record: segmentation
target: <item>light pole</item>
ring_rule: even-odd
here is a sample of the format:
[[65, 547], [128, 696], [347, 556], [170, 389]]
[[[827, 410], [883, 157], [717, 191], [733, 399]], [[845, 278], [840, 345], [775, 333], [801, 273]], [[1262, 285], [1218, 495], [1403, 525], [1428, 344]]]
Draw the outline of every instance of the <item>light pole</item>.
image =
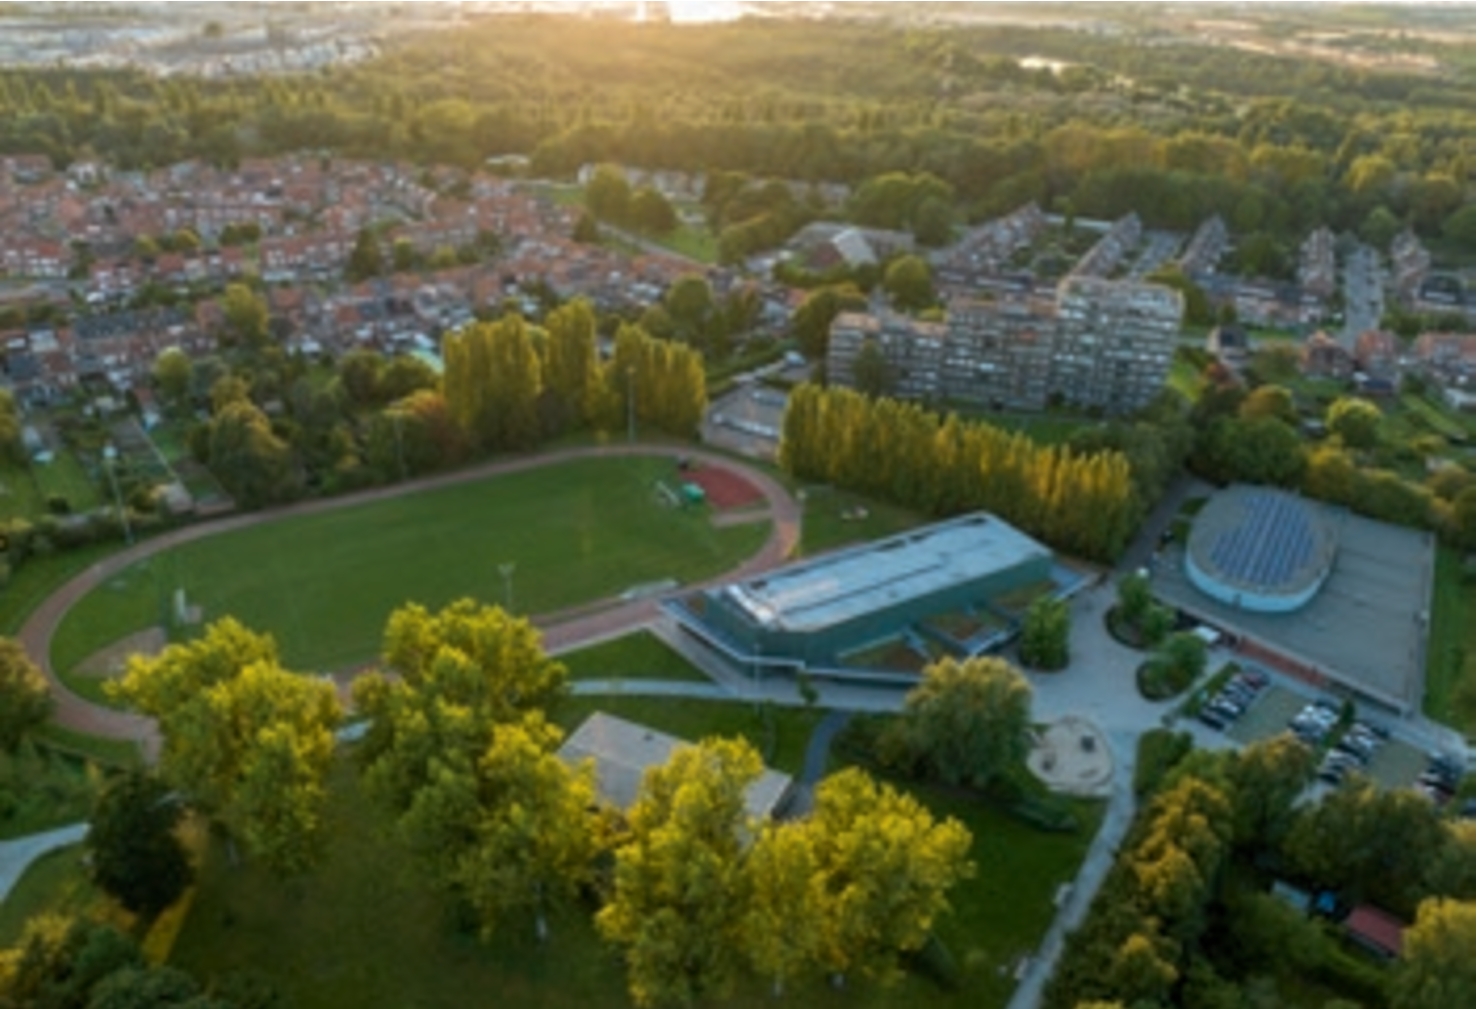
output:
[[103, 455], [105, 465], [113, 492], [120, 522], [125, 536], [126, 544], [132, 545], [133, 541], [129, 520], [121, 499], [121, 495], [116, 476], [115, 463], [117, 451], [112, 442], [104, 446]]
[[634, 397], [635, 369], [634, 365], [628, 365], [626, 369], [627, 385], [628, 443], [634, 443], [635, 437], [635, 420]]
[[506, 562], [498, 565], [498, 570], [504, 581], [505, 597], [505, 609], [509, 614], [513, 614], [513, 577], [516, 565], [512, 562]]

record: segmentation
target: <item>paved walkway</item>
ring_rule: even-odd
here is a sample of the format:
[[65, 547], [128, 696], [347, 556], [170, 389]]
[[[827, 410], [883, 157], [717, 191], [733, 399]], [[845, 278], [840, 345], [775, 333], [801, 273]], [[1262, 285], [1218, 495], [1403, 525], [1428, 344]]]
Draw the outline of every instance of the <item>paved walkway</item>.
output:
[[85, 823], [79, 823], [8, 841], [0, 842], [0, 902], [7, 898], [11, 890], [26, 870], [35, 860], [56, 849], [79, 843], [85, 836], [89, 826]]
[[[773, 524], [771, 535], [759, 552], [737, 568], [721, 576], [723, 580], [746, 577], [776, 567], [789, 557], [799, 538], [801, 509], [782, 485], [768, 475], [727, 457], [688, 447], [636, 444], [571, 449], [487, 463], [471, 469], [330, 499], [306, 502], [270, 511], [240, 515], [181, 528], [137, 544], [103, 560], [67, 582], [34, 610], [16, 637], [50, 681], [57, 722], [67, 728], [97, 736], [138, 742], [149, 755], [158, 751], [157, 731], [151, 719], [98, 705], [72, 692], [61, 682], [50, 664], [51, 640], [62, 618], [80, 598], [129, 566], [175, 546], [250, 527], [362, 505], [580, 459], [615, 456], [685, 457], [734, 472], [759, 488], [768, 503]], [[546, 647], [555, 650], [614, 635], [657, 617], [656, 598], [576, 609], [534, 619], [543, 628]]]

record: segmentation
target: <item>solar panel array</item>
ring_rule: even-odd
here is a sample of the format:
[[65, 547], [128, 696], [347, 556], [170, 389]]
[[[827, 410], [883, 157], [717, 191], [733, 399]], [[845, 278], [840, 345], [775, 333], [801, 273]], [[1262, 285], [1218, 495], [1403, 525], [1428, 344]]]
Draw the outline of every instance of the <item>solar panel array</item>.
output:
[[1285, 585], [1314, 558], [1317, 547], [1306, 504], [1286, 495], [1259, 493], [1245, 497], [1246, 515], [1241, 524], [1218, 535], [1210, 553], [1211, 559], [1224, 576], [1251, 585], [1274, 587]]

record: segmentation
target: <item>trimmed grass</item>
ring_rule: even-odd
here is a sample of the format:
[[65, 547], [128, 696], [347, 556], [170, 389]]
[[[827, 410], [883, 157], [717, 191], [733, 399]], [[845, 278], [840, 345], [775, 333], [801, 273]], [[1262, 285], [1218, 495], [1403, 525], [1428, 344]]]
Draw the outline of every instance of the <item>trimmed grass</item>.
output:
[[654, 457], [582, 460], [318, 515], [288, 519], [187, 544], [128, 569], [81, 600], [60, 625], [53, 652], [55, 666], [65, 672], [102, 646], [159, 622], [177, 586], [184, 588], [192, 605], [201, 605], [206, 622], [232, 614], [249, 626], [276, 635], [285, 664], [294, 669], [337, 669], [373, 658], [389, 612], [411, 600], [436, 609], [465, 595], [503, 604], [506, 587], [498, 566], [513, 562], [513, 608], [520, 613], [545, 613], [614, 595], [635, 584], [673, 577], [686, 583], [725, 571], [760, 548], [769, 530], [761, 524], [715, 529], [704, 510], [674, 511], [657, 505], [650, 488], [659, 476], [670, 476], [671, 463]]
[[65, 498], [73, 513], [88, 511], [98, 506], [102, 500], [98, 489], [90, 479], [81, 464], [72, 453], [63, 451], [57, 454], [51, 462], [46, 464], [36, 463], [32, 468], [43, 506], [49, 497], [56, 495]]
[[77, 844], [51, 852], [32, 863], [0, 906], [0, 949], [13, 947], [21, 938], [26, 924], [31, 918], [41, 914], [53, 914], [65, 916], [94, 916], [107, 902], [107, 898], [90, 883], [82, 866], [83, 845]]
[[129, 769], [143, 766], [143, 757], [138, 745], [130, 741], [93, 736], [68, 729], [54, 723], [48, 723], [35, 733], [36, 739], [48, 748], [63, 754], [91, 761], [105, 768]]
[[29, 557], [13, 575], [0, 593], [0, 633], [14, 635], [37, 606], [68, 580], [85, 569], [124, 547], [120, 541], [98, 544], [45, 557]]
[[[542, 946], [533, 939], [531, 921], [513, 920], [488, 943], [456, 931], [446, 902], [433, 891], [395, 839], [385, 816], [367, 801], [347, 760], [334, 771], [328, 819], [330, 855], [319, 870], [286, 884], [251, 862], [232, 869], [217, 843], [207, 853], [195, 902], [170, 962], [207, 979], [244, 967], [270, 974], [291, 1003], [304, 1009], [359, 1007], [457, 1009], [495, 996], [499, 1004], [546, 1007], [629, 1006], [624, 971], [613, 949], [598, 939], [586, 909], [568, 911], [551, 921], [551, 939]], [[973, 832], [977, 876], [953, 891], [953, 909], [936, 927], [960, 967], [963, 984], [950, 993], [915, 975], [888, 989], [852, 976], [840, 992], [818, 976], [787, 987], [785, 1004], [822, 1007], [949, 1006], [992, 1009], [1004, 1006], [1015, 985], [1008, 968], [1038, 944], [1054, 913], [1052, 898], [1058, 886], [1074, 877], [1101, 815], [1100, 803], [1077, 804], [1086, 829], [1074, 835], [1043, 834], [996, 810], [928, 788], [914, 791], [936, 815], [956, 816]], [[768, 983], [755, 978], [728, 1000], [704, 1004], [732, 1009], [759, 1009], [776, 1005]]]
[[1447, 546], [1438, 549], [1434, 574], [1432, 617], [1428, 646], [1424, 710], [1427, 715], [1461, 731], [1470, 739], [1474, 736], [1475, 583], [1457, 552]]
[[[811, 556], [845, 546], [890, 536], [929, 522], [927, 517], [905, 508], [827, 487], [806, 487], [800, 551], [803, 556]], [[846, 518], [842, 516], [859, 514], [858, 509], [865, 509], [865, 518]]]
[[705, 263], [716, 263], [718, 259], [717, 239], [707, 227], [679, 223], [672, 231], [664, 235], [655, 235], [643, 236], [653, 243], [664, 247], [689, 258]]
[[45, 513], [44, 499], [38, 490], [28, 464], [6, 463], [0, 466], [0, 520], [19, 518], [33, 520]]
[[14, 754], [0, 754], [0, 839], [18, 838], [87, 819], [91, 815], [96, 788], [101, 780], [97, 771], [77, 759], [25, 744]]
[[571, 680], [606, 679], [614, 678], [708, 682], [708, 676], [649, 631], [638, 632], [586, 648], [562, 654], [556, 658], [567, 668]]

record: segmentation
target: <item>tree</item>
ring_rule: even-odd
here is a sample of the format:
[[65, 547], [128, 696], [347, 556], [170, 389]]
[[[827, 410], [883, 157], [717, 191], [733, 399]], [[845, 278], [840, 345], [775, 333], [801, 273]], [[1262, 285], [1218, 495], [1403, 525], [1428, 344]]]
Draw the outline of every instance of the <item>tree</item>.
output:
[[1019, 649], [1023, 664], [1030, 668], [1049, 671], [1064, 669], [1069, 661], [1069, 643], [1071, 627], [1070, 611], [1066, 601], [1043, 596], [1034, 601], [1028, 610], [1022, 625]]
[[1475, 922], [1474, 903], [1444, 899], [1425, 900], [1418, 908], [1416, 922], [1405, 934], [1401, 961], [1393, 979], [1393, 1005], [1405, 1009], [1439, 1009], [1475, 1004], [1475, 972], [1474, 968]]
[[0, 638], [0, 751], [13, 753], [27, 734], [44, 723], [51, 715], [52, 701], [47, 682], [21, 646], [11, 638]]
[[9, 459], [14, 462], [20, 462], [24, 455], [21, 435], [22, 423], [12, 395], [9, 390], [0, 390], [0, 459]]
[[392, 244], [392, 262], [393, 272], [399, 273], [412, 272], [416, 267], [418, 258], [416, 248], [410, 239], [403, 237], [397, 237]]
[[193, 877], [184, 847], [174, 833], [183, 813], [182, 804], [165, 783], [140, 771], [130, 771], [109, 783], [98, 798], [87, 837], [93, 882], [131, 911], [149, 921], [181, 896]]
[[253, 403], [238, 400], [227, 405], [214, 417], [209, 426], [208, 456], [210, 469], [242, 507], [254, 508], [286, 499], [297, 490], [291, 448], [274, 433], [266, 416]]
[[824, 359], [828, 349], [830, 329], [837, 315], [844, 311], [861, 311], [866, 309], [867, 303], [865, 296], [852, 285], [831, 285], [811, 291], [793, 313], [790, 323], [791, 333], [806, 356], [815, 359]]
[[178, 406], [186, 402], [189, 393], [192, 370], [190, 359], [183, 351], [176, 347], [171, 347], [161, 352], [156, 359], [153, 369], [153, 380], [163, 399], [169, 404]]
[[221, 305], [224, 324], [224, 336], [229, 343], [246, 348], [259, 348], [267, 342], [269, 317], [266, 301], [245, 284], [233, 283], [226, 286]]
[[606, 939], [623, 947], [631, 996], [639, 1006], [692, 1001], [726, 995], [743, 965], [744, 877], [741, 861], [741, 831], [753, 829], [746, 821], [744, 793], [764, 769], [758, 753], [744, 740], [712, 739], [676, 750], [665, 766], [648, 770], [628, 817], [629, 837], [617, 850], [611, 898], [596, 916], [596, 926]]
[[1133, 573], [1122, 578], [1118, 584], [1117, 610], [1119, 618], [1132, 627], [1138, 627], [1147, 613], [1155, 604], [1150, 582], [1147, 576], [1137, 573]]
[[[532, 911], [540, 939], [547, 935], [545, 912], [552, 903], [571, 900], [591, 876], [599, 840], [591, 811], [595, 798], [593, 766], [569, 767], [555, 752], [562, 734], [535, 712], [514, 723], [467, 723], [444, 734], [409, 805], [398, 808], [400, 830], [440, 883], [465, 900], [476, 913], [484, 935], [490, 935], [512, 912]], [[403, 719], [393, 727], [403, 750], [389, 758], [404, 764], [406, 742], [430, 743], [422, 728]], [[393, 709], [390, 716], [445, 717], [444, 709], [406, 704]], [[369, 766], [382, 790], [390, 764], [383, 753]], [[488, 738], [486, 749], [477, 754], [472, 739]]]
[[377, 351], [357, 347], [339, 358], [337, 366], [339, 383], [352, 409], [363, 410], [379, 405], [386, 401], [381, 396], [380, 378], [385, 366], [384, 357]]
[[876, 340], [870, 337], [864, 340], [853, 361], [853, 383], [858, 392], [871, 397], [887, 396], [893, 391], [895, 384], [893, 369]]
[[926, 262], [918, 256], [906, 255], [895, 259], [884, 272], [883, 287], [892, 299], [894, 306], [903, 311], [915, 311], [930, 307], [936, 301], [931, 272]]
[[620, 224], [627, 220], [631, 196], [630, 186], [621, 167], [610, 164], [602, 164], [596, 168], [585, 189], [585, 206], [599, 220]]
[[1023, 676], [1012, 666], [999, 658], [981, 657], [959, 662], [950, 657], [925, 668], [921, 683], [906, 696], [900, 727], [910, 746], [945, 782], [984, 788], [1024, 759], [1029, 747], [1031, 688]]
[[929, 198], [922, 202], [915, 213], [912, 228], [916, 240], [922, 245], [938, 247], [947, 244], [951, 238], [953, 227], [953, 212], [948, 201], [936, 198]]
[[821, 956], [828, 968], [842, 975], [855, 970], [888, 980], [896, 976], [899, 953], [920, 949], [929, 936], [934, 920], [948, 908], [948, 893], [956, 883], [973, 875], [974, 865], [968, 858], [973, 841], [970, 831], [952, 817], [938, 822], [915, 798], [878, 782], [854, 767], [826, 778], [817, 786], [812, 816], [800, 829], [810, 831], [818, 874], [814, 885], [820, 888]]
[[1364, 450], [1373, 448], [1378, 444], [1380, 427], [1383, 417], [1379, 408], [1369, 401], [1354, 397], [1340, 397], [1331, 404], [1326, 415], [1326, 423], [1330, 432], [1339, 436], [1345, 445], [1353, 449]]
[[366, 227], [359, 230], [355, 243], [346, 264], [345, 274], [350, 281], [357, 283], [370, 278], [380, 276], [384, 270], [383, 258], [378, 240], [372, 230]]
[[741, 941], [747, 960], [760, 976], [771, 979], [776, 996], [780, 995], [786, 982], [819, 958], [825, 927], [821, 888], [816, 885], [818, 870], [814, 832], [797, 823], [780, 824], [768, 822], [745, 856], [744, 867], [748, 897], [740, 928]]
[[677, 216], [673, 208], [666, 198], [654, 188], [642, 187], [632, 195], [627, 211], [627, 217], [631, 225], [639, 231], [652, 235], [664, 235], [672, 231], [677, 225]]
[[1228, 772], [1228, 795], [1232, 805], [1233, 841], [1241, 847], [1255, 846], [1277, 850], [1294, 822], [1296, 800], [1313, 778], [1316, 758], [1310, 748], [1291, 734], [1284, 734], [1246, 746], [1230, 764]]
[[1239, 416], [1244, 420], [1251, 420], [1263, 418], [1275, 418], [1289, 424], [1297, 420], [1297, 415], [1292, 396], [1288, 389], [1275, 385], [1262, 385], [1248, 394], [1240, 407]]
[[587, 210], [581, 212], [577, 219], [572, 232], [572, 240], [578, 243], [588, 245], [598, 244], [600, 240], [600, 230], [594, 215]]
[[1179, 632], [1169, 636], [1160, 647], [1160, 653], [1179, 679], [1188, 684], [1193, 682], [1204, 672], [1207, 659], [1207, 648], [1203, 639], [1191, 632]]
[[109, 693], [158, 720], [164, 742], [159, 765], [162, 778], [280, 874], [305, 871], [321, 853], [326, 782], [334, 747], [334, 730], [342, 716], [332, 684], [283, 670], [272, 637], [253, 633], [229, 616], [209, 626], [199, 640], [170, 646], [156, 657], [132, 656], [123, 677], [109, 685]]
[[673, 322], [678, 338], [688, 343], [703, 346], [706, 342], [715, 309], [711, 288], [706, 278], [696, 274], [688, 274], [678, 279], [668, 290], [663, 300], [663, 304]]

